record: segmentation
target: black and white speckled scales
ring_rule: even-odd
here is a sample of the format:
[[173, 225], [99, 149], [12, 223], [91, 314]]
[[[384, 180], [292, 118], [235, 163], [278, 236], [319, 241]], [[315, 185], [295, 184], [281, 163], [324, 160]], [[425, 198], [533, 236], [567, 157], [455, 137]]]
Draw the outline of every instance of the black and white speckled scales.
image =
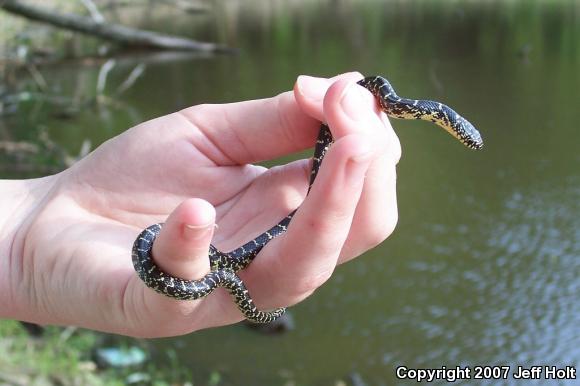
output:
[[[259, 323], [267, 323], [273, 321], [284, 313], [285, 309], [281, 308], [271, 311], [258, 311], [245, 285], [236, 273], [248, 266], [268, 242], [286, 231], [296, 210], [295, 210], [273, 227], [242, 246], [228, 253], [221, 252], [211, 244], [209, 252], [210, 272], [198, 280], [186, 280], [172, 276], [162, 271], [153, 261], [152, 252], [153, 244], [163, 225], [155, 224], [142, 231], [135, 240], [132, 251], [133, 265], [138, 275], [148, 287], [169, 297], [181, 300], [195, 300], [206, 296], [219, 287], [224, 287], [229, 291], [241, 312], [248, 320]], [[447, 106], [438, 102], [399, 98], [387, 80], [381, 77], [367, 77], [358, 83], [369, 90], [377, 99], [383, 111], [390, 117], [404, 119], [421, 119], [431, 121], [445, 129], [469, 148], [480, 149], [483, 144], [480, 134], [473, 125]], [[325, 155], [334, 138], [327, 125], [322, 124], [315, 147], [309, 190], [314, 182]]]

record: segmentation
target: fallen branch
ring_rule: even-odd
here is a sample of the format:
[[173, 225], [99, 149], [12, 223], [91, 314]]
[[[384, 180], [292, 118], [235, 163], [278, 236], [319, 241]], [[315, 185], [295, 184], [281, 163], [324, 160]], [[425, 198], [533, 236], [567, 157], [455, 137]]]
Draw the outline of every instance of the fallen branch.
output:
[[81, 0], [81, 2], [85, 7], [88, 11], [93, 21], [97, 23], [101, 23], [105, 22], [105, 18], [104, 17], [99, 11], [97, 7], [93, 1], [91, 0]]
[[168, 35], [151, 31], [131, 28], [116, 24], [97, 22], [91, 18], [72, 14], [59, 14], [47, 9], [28, 5], [16, 0], [0, 0], [0, 7], [6, 11], [15, 14], [34, 20], [50, 24], [58, 27], [83, 33], [119, 43], [123, 45], [141, 47], [162, 49], [192, 51], [215, 52], [235, 52], [231, 48], [214, 43], [202, 42], [176, 36]]

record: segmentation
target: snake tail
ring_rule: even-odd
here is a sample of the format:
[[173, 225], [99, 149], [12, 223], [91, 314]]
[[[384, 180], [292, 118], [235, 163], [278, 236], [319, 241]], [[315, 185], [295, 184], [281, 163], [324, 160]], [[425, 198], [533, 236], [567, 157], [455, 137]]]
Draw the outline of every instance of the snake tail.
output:
[[283, 307], [272, 311], [258, 311], [244, 283], [234, 271], [230, 269], [213, 270], [200, 279], [196, 280], [187, 280], [171, 276], [160, 269], [153, 261], [152, 252], [153, 243], [160, 232], [163, 224], [154, 224], [143, 230], [137, 238], [133, 246], [132, 258], [134, 267], [138, 275], [145, 284], [159, 293], [180, 300], [195, 300], [206, 296], [219, 287], [224, 287], [233, 297], [238, 308], [247, 319], [256, 323], [268, 323], [278, 318], [286, 311]]
[[447, 131], [462, 143], [469, 148], [477, 150], [483, 148], [483, 141], [480, 133], [470, 122], [461, 116], [451, 108], [443, 103], [427, 100], [410, 99], [399, 97], [390, 83], [384, 78], [380, 76], [372, 76], [359, 81], [358, 84], [366, 88], [377, 98], [382, 109], [389, 117], [400, 119], [418, 119], [432, 122]]
[[232, 271], [223, 269], [218, 271], [223, 277], [223, 285], [233, 297], [234, 301], [238, 308], [247, 320], [256, 323], [269, 323], [275, 320], [284, 314], [286, 309], [284, 308], [279, 308], [272, 311], [259, 311], [240, 277]]

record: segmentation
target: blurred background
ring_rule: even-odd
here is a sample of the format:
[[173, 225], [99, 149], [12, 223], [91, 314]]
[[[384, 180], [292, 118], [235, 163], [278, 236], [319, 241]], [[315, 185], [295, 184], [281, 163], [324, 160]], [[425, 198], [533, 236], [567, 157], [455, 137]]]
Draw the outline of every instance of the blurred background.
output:
[[[580, 366], [580, 1], [429, 1], [316, 0], [266, 1], [250, 0], [180, 1], [114, 0], [74, 1], [26, 1], [59, 14], [72, 13], [96, 20], [186, 37], [237, 49], [237, 54], [136, 49], [31, 21], [0, 9], [0, 178], [30, 178], [55, 173], [70, 165], [104, 141], [145, 120], [199, 103], [219, 103], [266, 97], [291, 89], [298, 74], [325, 76], [356, 70], [368, 75], [386, 75], [402, 96], [435, 99], [449, 104], [479, 128], [485, 140], [484, 151], [471, 152], [427, 122], [393, 121], [404, 151], [398, 169], [399, 225], [387, 241], [353, 262], [340, 267], [329, 282], [303, 303], [291, 308], [295, 327], [279, 335], [263, 335], [238, 324], [175, 338], [142, 341], [68, 328], [47, 328], [39, 339], [29, 336], [17, 322], [0, 321], [0, 384], [19, 385], [35, 384], [274, 385], [386, 385], [408, 383], [395, 379], [396, 366], [428, 368], [485, 365], [531, 365]], [[142, 355], [149, 358], [137, 366], [119, 362]], [[580, 381], [538, 381], [534, 384], [576, 384]], [[104, 365], [99, 358], [108, 354], [118, 359]], [[489, 382], [496, 385], [518, 383], [510, 379]], [[309, 157], [310, 151], [293, 157]], [[480, 384], [472, 380], [456, 384]]]

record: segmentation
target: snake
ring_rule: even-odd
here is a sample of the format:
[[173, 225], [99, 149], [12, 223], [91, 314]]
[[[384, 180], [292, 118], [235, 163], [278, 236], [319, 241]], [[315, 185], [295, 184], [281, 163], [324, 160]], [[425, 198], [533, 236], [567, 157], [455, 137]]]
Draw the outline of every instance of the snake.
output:
[[[196, 300], [207, 296], [220, 287], [225, 288], [231, 295], [238, 308], [244, 317], [253, 323], [269, 323], [283, 315], [286, 308], [279, 308], [268, 311], [258, 310], [247, 288], [237, 273], [249, 266], [267, 243], [286, 232], [297, 208], [275, 225], [252, 240], [229, 252], [220, 251], [211, 243], [208, 255], [211, 270], [200, 279], [190, 280], [173, 276], [165, 272], [156, 265], [152, 255], [153, 245], [163, 226], [163, 223], [154, 224], [144, 229], [136, 238], [132, 250], [132, 262], [138, 277], [150, 288], [157, 292], [174, 299], [183, 300]], [[483, 148], [483, 141], [479, 132], [471, 123], [445, 104], [436, 101], [400, 98], [388, 80], [380, 76], [370, 76], [356, 82], [372, 93], [378, 102], [379, 107], [388, 117], [407, 120], [416, 119], [432, 122], [448, 132], [468, 148], [477, 150]], [[322, 123], [315, 143], [307, 195], [309, 193], [327, 152], [334, 141], [332, 134], [327, 124]]]

